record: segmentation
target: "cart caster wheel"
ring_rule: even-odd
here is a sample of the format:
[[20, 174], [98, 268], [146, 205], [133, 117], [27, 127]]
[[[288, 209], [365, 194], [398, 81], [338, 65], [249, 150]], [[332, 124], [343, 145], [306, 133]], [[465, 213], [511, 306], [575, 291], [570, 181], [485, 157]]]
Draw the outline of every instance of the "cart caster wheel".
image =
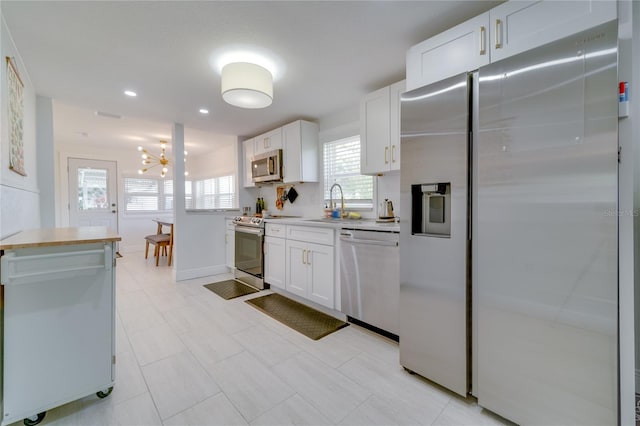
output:
[[110, 387], [104, 391], [99, 391], [96, 393], [97, 397], [102, 399], [105, 398], [111, 394], [113, 390], [113, 386], [111, 387]]
[[34, 426], [38, 424], [44, 419], [46, 415], [46, 410], [45, 412], [37, 413], [39, 414], [24, 419], [23, 422], [25, 426]]

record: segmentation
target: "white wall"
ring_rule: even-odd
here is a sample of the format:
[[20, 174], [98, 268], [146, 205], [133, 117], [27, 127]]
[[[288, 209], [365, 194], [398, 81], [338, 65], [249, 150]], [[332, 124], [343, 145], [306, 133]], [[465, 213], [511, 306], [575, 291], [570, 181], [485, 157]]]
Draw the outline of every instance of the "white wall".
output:
[[[632, 57], [632, 74], [636, 79], [630, 78], [631, 122], [631, 130], [632, 152], [634, 160], [634, 175], [633, 180], [634, 184], [633, 205], [635, 213], [640, 213], [640, 57], [640, 15], [640, 4], [632, 1], [632, 43], [629, 50], [635, 53]], [[635, 367], [636, 371], [635, 384], [635, 391], [640, 393], [640, 214], [634, 217], [634, 266], [634, 287], [635, 335]]]
[[630, 118], [619, 119], [619, 143], [622, 153], [619, 169], [619, 304], [620, 392], [621, 424], [633, 424], [635, 420], [634, 410], [635, 404], [635, 360], [634, 327], [634, 291], [634, 254], [634, 191], [637, 191], [634, 182], [634, 153], [638, 131], [637, 115], [640, 110], [634, 99], [640, 99], [639, 81], [634, 82], [633, 76], [638, 75], [637, 62], [637, 58], [633, 58], [632, 52], [638, 52], [638, 39], [632, 34], [638, 30], [637, 23], [632, 20], [633, 11], [638, 15], [637, 5], [632, 5], [631, 2], [624, 1], [619, 3], [619, 66], [618, 71], [620, 81], [629, 81], [631, 106], [634, 110]]
[[53, 112], [52, 99], [47, 97], [36, 96], [36, 115], [37, 119], [36, 128], [37, 159], [38, 175], [38, 185], [40, 192], [40, 209], [41, 227], [46, 228], [51, 228], [55, 227], [55, 182], [52, 178], [55, 174], [55, 152], [53, 134]]
[[[184, 134], [183, 125], [175, 123], [173, 129], [172, 142], [174, 146], [175, 158], [175, 218], [176, 280], [183, 280], [226, 272], [225, 217], [238, 215], [238, 210], [217, 212], [205, 211], [185, 211], [184, 194], [184, 164], [183, 160]], [[209, 153], [195, 157], [190, 155], [188, 159], [189, 178], [202, 178], [226, 175], [237, 172], [238, 156], [237, 139], [225, 141], [220, 140], [215, 143], [215, 150]]]
[[[0, 69], [0, 130], [0, 195], [0, 238], [7, 236], [25, 229], [40, 228], [40, 216], [35, 126], [36, 126], [36, 94], [27, 70], [16, 48], [3, 16], [0, 21], [0, 47], [2, 62]], [[24, 106], [23, 127], [24, 157], [25, 169], [27, 176], [22, 176], [9, 169], [9, 142], [8, 138], [7, 85], [6, 63], [4, 58], [8, 56], [15, 59], [20, 77], [24, 84], [23, 97]]]

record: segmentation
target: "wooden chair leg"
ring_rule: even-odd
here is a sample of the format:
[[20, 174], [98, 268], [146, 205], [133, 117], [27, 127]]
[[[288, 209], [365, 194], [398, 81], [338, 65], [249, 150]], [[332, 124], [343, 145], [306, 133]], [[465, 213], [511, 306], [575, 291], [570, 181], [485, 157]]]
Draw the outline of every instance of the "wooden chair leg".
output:
[[168, 262], [168, 266], [171, 266], [172, 261], [172, 257], [173, 245], [170, 244], [169, 247]]
[[161, 248], [158, 244], [156, 247], [156, 258], [155, 256], [156, 262], [156, 266], [159, 266], [159, 260], [161, 253]]
[[149, 241], [146, 241], [145, 254], [145, 259], [149, 258], [148, 257], [149, 245]]

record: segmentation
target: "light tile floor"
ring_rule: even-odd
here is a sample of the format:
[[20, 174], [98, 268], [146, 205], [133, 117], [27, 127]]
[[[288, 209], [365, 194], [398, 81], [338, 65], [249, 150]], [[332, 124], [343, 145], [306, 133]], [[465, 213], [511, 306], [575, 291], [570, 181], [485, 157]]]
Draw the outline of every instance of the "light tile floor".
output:
[[477, 406], [418, 377], [406, 373], [398, 363], [398, 347], [396, 343], [354, 325], [342, 329], [318, 341], [313, 341], [263, 314], [243, 301], [257, 294], [226, 301], [204, 288], [203, 284], [231, 278], [228, 274], [176, 283], [167, 267], [156, 267], [151, 259], [145, 262], [142, 254], [132, 253], [117, 261], [117, 359], [116, 382], [113, 393], [102, 401], [93, 395], [50, 410], [42, 424], [59, 425], [366, 425], [502, 425], [502, 420]]

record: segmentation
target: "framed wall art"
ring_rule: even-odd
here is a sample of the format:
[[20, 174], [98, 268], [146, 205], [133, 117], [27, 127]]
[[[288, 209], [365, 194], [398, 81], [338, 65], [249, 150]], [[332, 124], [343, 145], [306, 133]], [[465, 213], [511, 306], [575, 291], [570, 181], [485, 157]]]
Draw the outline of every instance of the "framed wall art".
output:
[[24, 85], [18, 73], [17, 67], [14, 60], [10, 57], [6, 57], [7, 67], [8, 103], [8, 120], [9, 142], [9, 168], [13, 171], [23, 176], [26, 176], [24, 161], [23, 122], [24, 109], [23, 104], [23, 93]]

